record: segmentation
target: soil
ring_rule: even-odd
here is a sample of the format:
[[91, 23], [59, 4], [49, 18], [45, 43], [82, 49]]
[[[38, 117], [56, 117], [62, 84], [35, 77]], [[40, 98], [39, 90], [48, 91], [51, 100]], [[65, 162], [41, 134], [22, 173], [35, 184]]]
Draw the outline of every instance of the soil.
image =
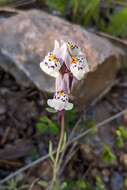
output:
[[45, 114], [44, 109], [42, 93], [36, 89], [32, 88], [24, 88], [17, 84], [15, 80], [12, 76], [0, 69], [0, 180], [6, 176], [11, 172], [16, 170], [18, 168], [29, 162], [33, 159], [34, 155], [37, 157], [47, 153], [46, 146], [43, 145], [42, 140], [45, 142], [47, 138], [40, 135], [36, 130], [35, 125], [39, 118]]
[[[45, 106], [43, 103], [43, 98], [42, 93], [35, 88], [25, 88], [20, 86], [10, 74], [6, 73], [0, 68], [0, 179], [2, 179], [8, 175], [12, 172], [31, 162], [39, 157], [48, 153], [48, 142], [50, 138], [54, 139], [52, 136], [42, 135], [37, 132], [35, 127], [36, 123], [40, 117], [46, 114], [45, 110]], [[124, 117], [120, 117], [109, 125], [103, 128], [99, 131], [99, 135], [95, 136], [89, 141], [85, 140], [80, 142], [80, 144], [76, 150], [74, 156], [69, 163], [65, 169], [64, 174], [67, 179], [73, 180], [82, 178], [88, 180], [93, 183], [97, 174], [103, 176], [106, 181], [107, 179], [106, 185], [111, 186], [111, 181], [109, 177], [118, 179], [122, 172], [122, 179], [126, 177], [126, 169], [124, 164], [121, 165], [121, 159], [126, 158], [127, 145], [125, 142], [125, 147], [121, 150], [116, 149], [114, 145], [114, 140], [111, 144], [118, 158], [118, 160], [116, 164], [109, 167], [99, 161], [103, 158], [99, 156], [102, 151], [101, 143], [103, 138], [104, 143], [110, 143], [115, 130], [120, 124], [127, 126], [127, 118], [125, 114]], [[127, 78], [126, 71], [121, 70], [118, 74], [116, 80], [116, 84], [107, 95], [98, 102], [94, 107], [90, 107], [85, 117], [88, 119], [95, 120], [99, 122], [124, 109], [127, 107]], [[40, 176], [46, 179], [51, 179], [51, 169], [47, 160], [35, 168], [29, 171], [29, 180]], [[91, 150], [87, 152], [85, 151], [90, 149]], [[117, 175], [114, 178], [111, 176]]]

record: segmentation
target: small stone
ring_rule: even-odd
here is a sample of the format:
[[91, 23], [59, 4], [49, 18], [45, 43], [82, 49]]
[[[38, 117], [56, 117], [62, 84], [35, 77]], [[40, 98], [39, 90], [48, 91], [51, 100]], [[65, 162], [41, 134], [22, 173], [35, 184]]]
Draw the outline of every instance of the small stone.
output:
[[123, 163], [126, 168], [127, 166], [127, 154], [123, 154], [123, 156], [122, 154], [120, 158], [121, 162], [122, 163]]
[[115, 172], [112, 177], [111, 180], [111, 189], [114, 190], [123, 190], [124, 181], [123, 177], [120, 173], [116, 172]]
[[52, 178], [52, 169], [51, 165], [49, 161], [45, 161], [41, 163], [35, 170], [36, 170], [36, 174], [37, 176], [41, 176], [43, 179], [47, 181], [47, 180], [51, 180]]
[[124, 186], [126, 190], [127, 188], [127, 178], [125, 178], [124, 182]]
[[4, 114], [6, 112], [6, 108], [4, 104], [0, 102], [0, 115]]
[[37, 185], [34, 185], [32, 189], [35, 190], [42, 190], [42, 188]]
[[95, 169], [92, 169], [91, 173], [93, 177], [97, 178], [95, 177], [98, 176], [99, 174], [99, 172], [97, 168], [93, 168]]
[[123, 116], [123, 119], [126, 126], [127, 124], [127, 114], [126, 112]]
[[106, 181], [106, 183], [109, 182], [110, 172], [109, 170], [105, 169], [103, 170], [102, 171], [103, 178], [105, 183]]
[[93, 160], [93, 155], [92, 150], [90, 146], [91, 145], [86, 144], [82, 144], [81, 146], [80, 144], [80, 149], [82, 154], [85, 159], [90, 161]]

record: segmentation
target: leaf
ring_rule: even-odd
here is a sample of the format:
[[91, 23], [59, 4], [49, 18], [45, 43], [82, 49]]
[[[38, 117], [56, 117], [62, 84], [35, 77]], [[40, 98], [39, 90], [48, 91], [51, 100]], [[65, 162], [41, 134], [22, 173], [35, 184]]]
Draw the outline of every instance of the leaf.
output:
[[91, 17], [94, 21], [99, 15], [99, 10], [100, 0], [90, 0], [92, 1], [87, 0], [87, 5], [84, 10], [84, 25], [88, 25], [90, 23]]
[[108, 164], [114, 164], [115, 163], [117, 159], [116, 155], [112, 152], [111, 148], [107, 145], [104, 147], [103, 158], [103, 160]]
[[63, 142], [61, 146], [61, 151], [63, 151], [65, 147], [67, 140], [67, 135], [65, 131], [64, 135]]
[[47, 0], [47, 4], [50, 9], [52, 10], [53, 9], [60, 12], [62, 14], [64, 14], [66, 9], [67, 1], [68, 0]]
[[124, 127], [122, 126], [118, 128], [119, 131], [124, 140], [126, 140], [127, 138], [127, 129]]
[[124, 8], [124, 9], [120, 11], [121, 12], [115, 14], [111, 17], [111, 21], [109, 26], [107, 30], [107, 32], [113, 35], [118, 36], [124, 37], [127, 36], [127, 8]]
[[72, 181], [71, 180], [63, 182], [61, 186], [61, 190], [75, 190], [73, 189], [80, 190], [92, 190], [92, 188], [90, 184], [84, 180], [79, 180], [73, 181], [75, 180]]
[[57, 111], [55, 109], [48, 107], [47, 106], [46, 111], [47, 111], [51, 113], [57, 113]]
[[117, 135], [116, 144], [118, 148], [123, 148], [125, 143], [125, 141], [127, 138], [127, 129], [125, 127], [121, 126], [116, 130], [116, 137]]
[[46, 181], [41, 180], [38, 182], [38, 186], [39, 185], [44, 188], [47, 188], [48, 184]]
[[106, 190], [105, 185], [101, 177], [99, 176], [97, 176], [96, 179], [96, 190]]
[[86, 181], [82, 180], [78, 180], [76, 183], [77, 189], [84, 190], [92, 190], [90, 186]]
[[69, 6], [71, 11], [72, 9], [72, 19], [73, 21], [81, 24], [86, 26], [90, 23], [92, 19], [95, 20], [98, 16], [99, 18], [99, 10], [100, 0], [79, 0], [81, 1], [77, 0], [72, 0], [68, 1], [68, 8]]
[[49, 141], [49, 154], [52, 161], [54, 162], [53, 151], [53, 146], [51, 141]]
[[59, 129], [55, 122], [54, 122], [47, 117], [48, 116], [43, 116], [43, 118], [42, 116], [36, 125], [36, 127], [39, 133], [44, 134], [49, 134], [58, 135], [59, 133]]
[[120, 135], [118, 138], [117, 136], [116, 145], [118, 148], [123, 148], [124, 146], [124, 141], [122, 137]]

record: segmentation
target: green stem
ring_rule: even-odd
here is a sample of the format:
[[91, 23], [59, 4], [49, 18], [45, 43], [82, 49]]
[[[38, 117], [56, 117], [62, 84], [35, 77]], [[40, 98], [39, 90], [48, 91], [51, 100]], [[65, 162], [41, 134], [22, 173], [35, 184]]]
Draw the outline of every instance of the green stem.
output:
[[57, 176], [59, 168], [58, 165], [59, 167], [59, 160], [61, 151], [61, 147], [63, 142], [64, 136], [64, 112], [62, 112], [61, 117], [61, 129], [59, 141], [57, 150], [55, 159], [53, 169], [53, 177], [51, 186], [52, 188], [57, 181]]

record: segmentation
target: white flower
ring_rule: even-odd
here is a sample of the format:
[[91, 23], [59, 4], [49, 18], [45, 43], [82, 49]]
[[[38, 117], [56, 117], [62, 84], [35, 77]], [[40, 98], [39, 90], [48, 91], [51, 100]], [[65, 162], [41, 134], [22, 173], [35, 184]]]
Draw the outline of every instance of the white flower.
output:
[[67, 44], [68, 50], [72, 57], [73, 56], [80, 56], [84, 54], [82, 53], [80, 47], [77, 46], [74, 42], [70, 41], [68, 41]]
[[54, 99], [48, 99], [47, 104], [48, 102], [48, 105], [58, 111], [65, 110], [71, 110], [73, 108], [73, 104], [69, 102], [69, 99], [67, 93], [66, 95], [64, 91], [58, 91], [60, 92], [56, 92], [53, 98]]
[[46, 73], [51, 76], [56, 78], [57, 76], [58, 78], [59, 72], [59, 71], [64, 62], [65, 62], [67, 50], [67, 47], [65, 43], [62, 44], [60, 48], [60, 46], [58, 42], [59, 41], [55, 41], [54, 51], [53, 49], [53, 51], [48, 53], [45, 57], [44, 59], [40, 64], [40, 68]]
[[84, 76], [86, 73], [90, 71], [88, 63], [86, 59], [87, 58], [85, 58], [81, 56], [76, 56], [78, 57], [72, 57], [72, 61], [71, 64], [70, 69], [73, 75], [73, 77], [74, 75], [76, 79], [81, 80]]

